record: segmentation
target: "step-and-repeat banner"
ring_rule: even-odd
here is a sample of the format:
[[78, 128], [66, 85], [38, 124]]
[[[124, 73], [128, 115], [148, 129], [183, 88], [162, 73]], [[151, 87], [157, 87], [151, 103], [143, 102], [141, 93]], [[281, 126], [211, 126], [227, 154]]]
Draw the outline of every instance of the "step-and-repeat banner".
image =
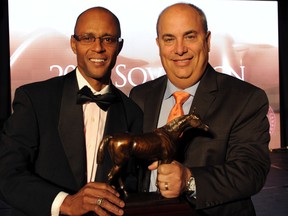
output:
[[[40, 0], [9, 0], [10, 53], [12, 98], [17, 87], [24, 84], [63, 75], [75, 68], [76, 58], [70, 47], [70, 37], [73, 33], [75, 21], [78, 15], [87, 8], [95, 6], [102, 6], [106, 7], [116, 14], [120, 20], [122, 29], [122, 38], [124, 38], [124, 45], [113, 71], [112, 82], [127, 95], [132, 87], [163, 75], [164, 73], [160, 60], [156, 43], [156, 21], [159, 14], [165, 7], [179, 1], [170, 0]], [[269, 116], [271, 139], [270, 148], [280, 148], [279, 81], [278, 27], [277, 1], [235, 1], [213, 0], [186, 0], [202, 8], [208, 18], [208, 27], [212, 34], [212, 45], [210, 55], [210, 63], [217, 71], [231, 75], [260, 87], [266, 91], [270, 102]]]

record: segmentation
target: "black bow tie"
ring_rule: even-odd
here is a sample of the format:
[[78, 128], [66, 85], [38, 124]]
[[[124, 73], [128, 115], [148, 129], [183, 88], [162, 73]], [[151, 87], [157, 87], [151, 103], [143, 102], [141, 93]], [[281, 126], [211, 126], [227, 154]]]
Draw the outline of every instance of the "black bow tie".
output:
[[102, 94], [96, 95], [94, 95], [90, 88], [88, 86], [84, 86], [83, 88], [78, 91], [77, 96], [77, 104], [83, 104], [87, 102], [95, 102], [102, 110], [107, 111], [110, 105], [115, 102], [117, 101], [117, 97], [113, 94], [112, 93], [108, 93], [101, 95]]

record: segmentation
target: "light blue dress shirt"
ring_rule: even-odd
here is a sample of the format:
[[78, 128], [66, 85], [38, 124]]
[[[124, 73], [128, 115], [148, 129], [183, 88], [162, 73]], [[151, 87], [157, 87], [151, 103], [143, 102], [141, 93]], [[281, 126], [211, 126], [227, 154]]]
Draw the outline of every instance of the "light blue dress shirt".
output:
[[[198, 82], [194, 85], [188, 88], [183, 90], [179, 89], [172, 84], [168, 78], [167, 86], [164, 95], [159, 116], [157, 128], [164, 126], [167, 122], [167, 121], [170, 111], [174, 105], [175, 104], [175, 100], [173, 96], [173, 93], [177, 91], [184, 91], [190, 94], [190, 96], [187, 101], [183, 104], [182, 109], [183, 107], [184, 114], [188, 114], [190, 110], [194, 96], [199, 84], [199, 82]], [[151, 192], [153, 191], [157, 191], [156, 183], [157, 179], [157, 170], [155, 170], [151, 172], [150, 183], [149, 191]]]

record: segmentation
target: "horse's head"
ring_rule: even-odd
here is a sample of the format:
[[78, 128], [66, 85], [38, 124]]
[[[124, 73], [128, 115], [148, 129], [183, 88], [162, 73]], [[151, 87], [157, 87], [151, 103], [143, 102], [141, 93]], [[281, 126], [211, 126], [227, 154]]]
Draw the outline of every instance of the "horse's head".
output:
[[193, 128], [197, 128], [201, 129], [205, 131], [208, 131], [209, 130], [209, 126], [202, 122], [202, 121], [199, 116], [192, 113], [192, 114], [187, 115], [186, 120], [190, 127]]
[[170, 133], [176, 133], [180, 135], [185, 129], [190, 128], [197, 128], [202, 129], [206, 131], [208, 131], [209, 127], [205, 124], [202, 121], [199, 116], [193, 113], [191, 114], [183, 115], [179, 117], [176, 118], [168, 123], [164, 126], [166, 130]]

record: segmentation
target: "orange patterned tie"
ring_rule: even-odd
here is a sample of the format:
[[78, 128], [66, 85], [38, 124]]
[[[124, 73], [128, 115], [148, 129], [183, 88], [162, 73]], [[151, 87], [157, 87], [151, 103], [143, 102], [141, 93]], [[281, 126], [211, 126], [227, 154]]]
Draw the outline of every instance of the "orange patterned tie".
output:
[[169, 115], [167, 123], [168, 122], [169, 122], [175, 118], [180, 116], [183, 115], [184, 115], [184, 110], [183, 112], [182, 106], [188, 99], [190, 95], [189, 93], [181, 91], [177, 91], [173, 93], [173, 95], [175, 99], [176, 103], [175, 104], [171, 110]]

